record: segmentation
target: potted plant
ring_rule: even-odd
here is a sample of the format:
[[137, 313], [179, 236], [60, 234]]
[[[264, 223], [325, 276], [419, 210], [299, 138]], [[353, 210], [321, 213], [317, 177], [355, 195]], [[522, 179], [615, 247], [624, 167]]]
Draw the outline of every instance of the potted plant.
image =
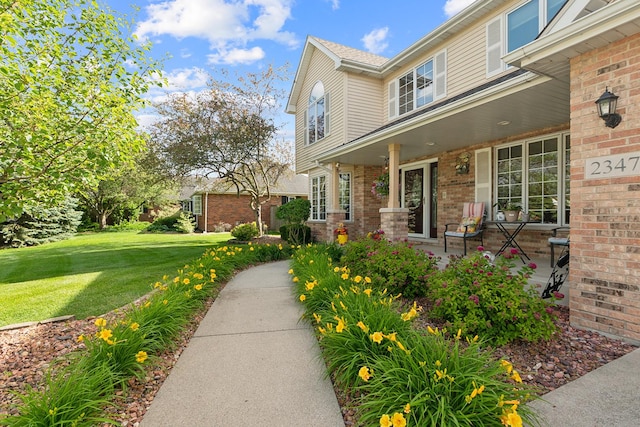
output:
[[520, 209], [521, 211], [520, 205], [514, 202], [508, 201], [510, 202], [507, 202], [503, 210], [505, 215], [505, 220], [508, 222], [513, 222], [517, 220], [518, 220]]
[[334, 231], [334, 233], [339, 244], [342, 245], [346, 244], [348, 240], [348, 231], [346, 227], [345, 227], [343, 223], [339, 223], [337, 227]]

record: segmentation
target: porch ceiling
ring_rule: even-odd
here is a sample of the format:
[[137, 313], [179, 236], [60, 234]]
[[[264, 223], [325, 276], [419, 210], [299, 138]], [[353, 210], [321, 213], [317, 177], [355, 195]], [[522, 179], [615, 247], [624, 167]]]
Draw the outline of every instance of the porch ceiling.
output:
[[[406, 162], [412, 159], [436, 156], [440, 153], [481, 143], [505, 138], [540, 129], [558, 126], [569, 122], [569, 87], [566, 83], [546, 77], [529, 74], [516, 84], [492, 93], [476, 94], [417, 117], [409, 121], [400, 123], [337, 148], [318, 158], [321, 163], [336, 162], [348, 164], [383, 165], [387, 156], [389, 144], [401, 144], [400, 163]], [[500, 122], [510, 122], [506, 125], [499, 125]]]

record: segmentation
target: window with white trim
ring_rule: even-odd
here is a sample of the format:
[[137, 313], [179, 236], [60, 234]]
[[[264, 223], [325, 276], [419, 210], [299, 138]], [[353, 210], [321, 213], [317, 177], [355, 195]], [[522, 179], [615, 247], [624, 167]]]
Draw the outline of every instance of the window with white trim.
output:
[[311, 220], [323, 221], [326, 220], [326, 176], [319, 176], [311, 178], [311, 190], [310, 194], [311, 206]]
[[192, 196], [192, 205], [193, 211], [191, 212], [195, 215], [202, 215], [202, 195], [198, 194]]
[[569, 225], [570, 203], [569, 169], [570, 161], [570, 139], [568, 134], [556, 134], [524, 141], [506, 146], [496, 147], [496, 192], [498, 205], [504, 205], [510, 202], [520, 205], [523, 210], [529, 212], [532, 218], [544, 224], [563, 225]]
[[325, 92], [324, 85], [319, 80], [314, 86], [309, 96], [308, 107], [305, 113], [304, 119], [305, 123], [305, 144], [312, 144], [326, 137], [329, 133], [329, 97]]
[[511, 11], [497, 17], [486, 25], [487, 76], [506, 70], [506, 65], [502, 62], [501, 57], [506, 54], [533, 41], [544, 28], [558, 12], [567, 0], [527, 0]]
[[351, 195], [351, 173], [339, 173], [339, 203], [340, 209], [345, 211], [345, 220], [350, 221], [351, 219], [350, 208], [352, 204]]
[[388, 102], [388, 114], [390, 118], [405, 114], [423, 106], [427, 105], [438, 99], [446, 97], [446, 51], [441, 51], [432, 58], [395, 80], [389, 83]]

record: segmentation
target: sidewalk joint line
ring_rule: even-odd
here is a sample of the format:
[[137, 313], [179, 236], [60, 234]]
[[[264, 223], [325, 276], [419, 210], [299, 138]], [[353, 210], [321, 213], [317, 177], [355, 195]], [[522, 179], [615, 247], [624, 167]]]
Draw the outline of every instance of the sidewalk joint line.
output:
[[300, 331], [308, 329], [305, 327], [298, 328], [292, 328], [272, 330], [243, 332], [231, 333], [208, 334], [204, 335], [193, 335], [193, 338], [201, 338], [214, 337], [222, 336], [245, 335], [259, 334], [270, 333], [282, 332], [293, 331]]

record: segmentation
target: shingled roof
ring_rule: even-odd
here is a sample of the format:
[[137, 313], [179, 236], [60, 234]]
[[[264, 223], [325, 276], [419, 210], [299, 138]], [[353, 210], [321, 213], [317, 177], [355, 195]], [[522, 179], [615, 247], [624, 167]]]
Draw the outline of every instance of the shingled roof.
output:
[[385, 57], [361, 50], [318, 38], [313, 36], [309, 36], [341, 59], [368, 65], [377, 67], [381, 66], [389, 60], [389, 58]]

